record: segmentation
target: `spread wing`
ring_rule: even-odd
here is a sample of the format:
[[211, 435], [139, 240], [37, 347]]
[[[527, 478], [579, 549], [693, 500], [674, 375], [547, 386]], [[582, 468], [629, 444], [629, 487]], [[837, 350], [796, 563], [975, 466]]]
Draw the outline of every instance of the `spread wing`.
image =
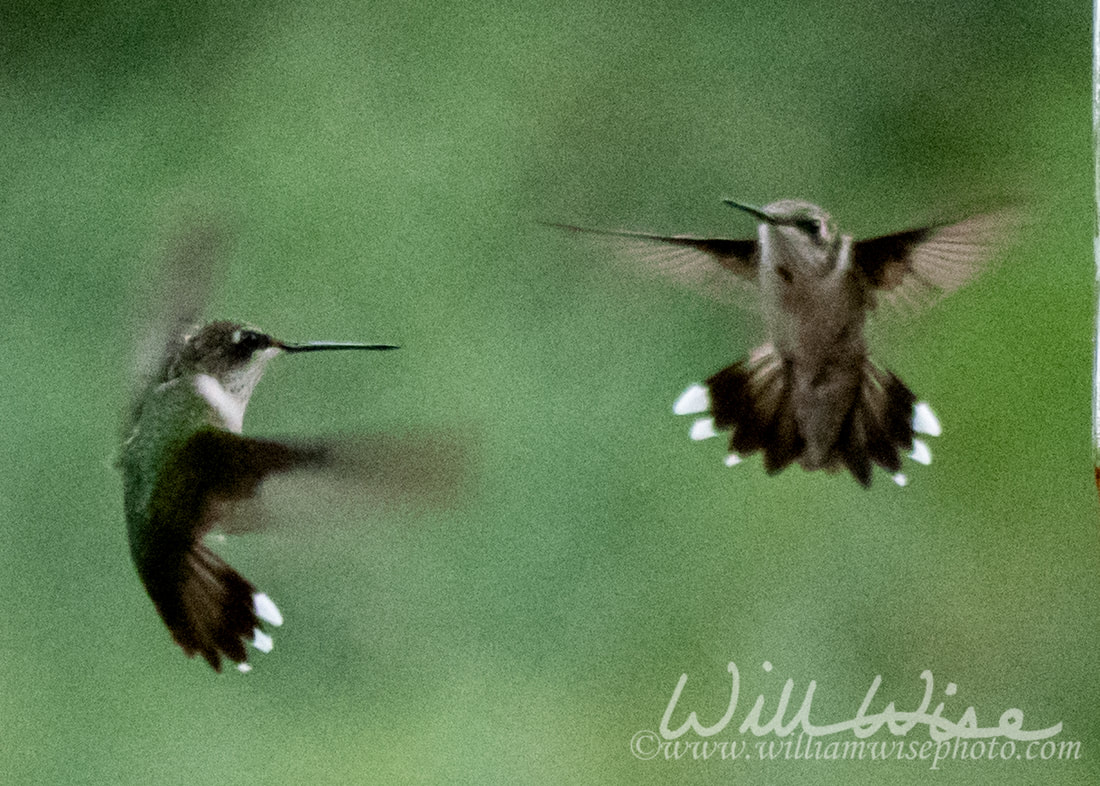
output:
[[134, 309], [132, 330], [135, 340], [131, 371], [132, 383], [128, 409], [123, 425], [123, 437], [127, 436], [140, 415], [140, 407], [147, 391], [162, 380], [166, 367], [182, 345], [183, 335], [199, 321], [212, 292], [220, 257], [226, 244], [226, 232], [211, 222], [193, 221], [187, 223], [168, 240], [152, 283], [141, 292], [138, 307]]
[[934, 225], [856, 242], [854, 249], [854, 262], [870, 283], [889, 302], [915, 309], [929, 305], [968, 283], [993, 262], [1016, 233], [1020, 218], [1017, 210], [1006, 209], [971, 217], [955, 223]]
[[718, 301], [745, 304], [752, 301], [745, 295], [754, 293], [758, 270], [755, 240], [744, 240], [720, 238], [704, 238], [685, 235], [668, 236], [638, 232], [595, 229], [548, 222], [548, 226], [601, 237], [606, 240], [614, 256], [626, 265], [644, 274], [666, 278], [693, 291]]

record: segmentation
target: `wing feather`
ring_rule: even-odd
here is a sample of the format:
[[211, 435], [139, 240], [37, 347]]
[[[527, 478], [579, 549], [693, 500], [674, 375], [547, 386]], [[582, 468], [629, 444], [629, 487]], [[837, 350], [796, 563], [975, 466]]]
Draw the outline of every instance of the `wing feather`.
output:
[[546, 225], [574, 232], [588, 234], [604, 239], [616, 260], [640, 273], [667, 279], [697, 293], [717, 301], [745, 305], [754, 302], [755, 298], [747, 297], [755, 294], [758, 269], [755, 240], [698, 237], [689, 235], [663, 235], [630, 231], [593, 229], [572, 225], [552, 223]]
[[856, 242], [854, 250], [855, 263], [872, 286], [890, 303], [913, 309], [925, 307], [967, 284], [993, 263], [1013, 236], [1019, 223], [1019, 213], [1013, 209], [1003, 209], [954, 222], [915, 229]]

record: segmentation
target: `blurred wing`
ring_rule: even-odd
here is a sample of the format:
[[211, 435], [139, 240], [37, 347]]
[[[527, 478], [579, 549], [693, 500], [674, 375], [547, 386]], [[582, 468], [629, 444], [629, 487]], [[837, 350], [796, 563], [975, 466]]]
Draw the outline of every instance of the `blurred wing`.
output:
[[[276, 503], [280, 521], [302, 504], [317, 504], [324, 501], [319, 510], [326, 511], [341, 507], [351, 509], [358, 515], [397, 510], [421, 512], [454, 508], [471, 489], [471, 447], [473, 440], [469, 434], [423, 430], [398, 433], [381, 433], [329, 439], [322, 443], [322, 461], [304, 468], [316, 471], [287, 473], [263, 488], [260, 495], [267, 502]], [[287, 523], [303, 518], [296, 511]], [[268, 508], [267, 515], [277, 515]]]
[[272, 602], [204, 543], [203, 536], [220, 523], [229, 502], [249, 498], [268, 475], [326, 461], [324, 448], [291, 446], [278, 442], [249, 438], [213, 428], [198, 431], [175, 451], [158, 477], [149, 505], [147, 526], [135, 534], [132, 550], [139, 577], [175, 641], [189, 656], [199, 653], [215, 670], [220, 670], [222, 657], [241, 663], [247, 662], [246, 641], [254, 638], [259, 649], [270, 648], [270, 638], [261, 633], [263, 620], [278, 625], [283, 620]]
[[226, 244], [226, 232], [209, 222], [194, 221], [189, 223], [170, 238], [154, 278], [148, 285], [139, 288], [141, 295], [140, 307], [135, 308], [133, 331], [135, 343], [131, 373], [132, 386], [123, 435], [127, 437], [138, 417], [141, 403], [148, 389], [162, 381], [166, 366], [182, 344], [184, 333], [198, 322], [210, 298], [216, 276], [217, 262]]
[[[360, 504], [368, 498], [384, 506], [449, 507], [455, 505], [467, 481], [471, 437], [454, 433], [431, 431], [374, 434], [306, 442], [297, 442], [247, 437], [221, 429], [205, 428], [196, 432], [171, 457], [158, 480], [152, 503], [152, 515], [165, 517], [165, 526], [153, 528], [158, 532], [176, 532], [194, 541], [213, 528], [222, 528], [231, 503], [251, 498], [271, 475], [285, 475], [290, 479], [308, 470], [310, 476], [320, 473], [338, 484], [345, 494]], [[306, 498], [316, 486], [316, 477], [310, 477], [303, 494]], [[231, 531], [255, 529], [236, 522]]]
[[1019, 223], [1019, 214], [1012, 209], [971, 217], [956, 223], [911, 230], [857, 242], [854, 249], [854, 261], [872, 286], [881, 292], [887, 301], [905, 308], [918, 309], [930, 305], [971, 281], [996, 259], [1013, 236]]
[[[241, 663], [247, 662], [246, 641], [253, 640], [258, 649], [270, 648], [272, 639], [262, 632], [263, 621], [279, 626], [283, 618], [271, 601], [203, 542], [204, 536], [214, 528], [238, 533], [288, 518], [281, 512], [267, 511], [255, 498], [268, 496], [264, 482], [279, 479], [282, 498], [277, 492], [273, 501], [296, 502], [306, 507], [305, 523], [317, 523], [317, 516], [329, 517], [342, 499], [360, 510], [364, 501], [389, 506], [444, 507], [454, 505], [465, 477], [465, 446], [455, 438], [427, 434], [377, 435], [310, 443], [295, 443], [247, 437], [208, 427], [197, 432], [173, 453], [159, 477], [150, 504], [149, 526], [133, 549], [139, 576], [175, 641], [188, 655], [201, 654], [215, 670], [220, 670], [222, 657]], [[326, 501], [326, 490], [339, 496]]]
[[634, 269], [655, 276], [667, 278], [693, 291], [718, 301], [746, 305], [752, 302], [747, 296], [756, 292], [757, 268], [756, 241], [719, 238], [701, 238], [684, 235], [666, 236], [638, 232], [592, 229], [549, 222], [548, 226], [604, 237], [616, 258]]

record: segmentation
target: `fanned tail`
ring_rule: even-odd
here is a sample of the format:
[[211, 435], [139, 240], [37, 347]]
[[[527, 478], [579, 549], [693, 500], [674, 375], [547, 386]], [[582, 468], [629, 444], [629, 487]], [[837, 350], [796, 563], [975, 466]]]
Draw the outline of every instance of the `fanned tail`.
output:
[[246, 641], [264, 653], [271, 650], [274, 641], [262, 629], [262, 622], [281, 626], [281, 613], [267, 595], [256, 591], [253, 585], [199, 540], [193, 542], [182, 554], [177, 550], [166, 550], [152, 560], [142, 577], [149, 595], [176, 642], [189, 657], [199, 653], [215, 670], [220, 671], [222, 656], [237, 663], [242, 671], [248, 671]]
[[900, 379], [891, 372], [879, 369], [868, 359], [864, 364], [861, 385], [837, 438], [829, 467], [846, 468], [865, 488], [871, 484], [872, 470], [875, 463], [896, 477], [901, 468], [901, 451], [912, 451], [914, 447], [914, 430], [913, 425], [916, 397]]
[[885, 469], [900, 486], [908, 483], [901, 471], [904, 455], [923, 465], [932, 461], [928, 445], [914, 437], [915, 431], [939, 436], [940, 424], [926, 403], [918, 402], [907, 386], [895, 375], [866, 361], [849, 409], [830, 444], [819, 445], [813, 459], [800, 424], [793, 394], [792, 364], [781, 357], [770, 344], [762, 346], [745, 359], [688, 388], [674, 404], [675, 414], [708, 414], [693, 423], [692, 438], [700, 440], [729, 431], [728, 467], [740, 463], [742, 457], [761, 451], [766, 472], [774, 475], [797, 461], [807, 470], [848, 471], [865, 487], [870, 485], [875, 464]]
[[768, 345], [755, 351], [749, 358], [720, 371], [707, 380], [713, 420], [717, 430], [731, 431], [730, 452], [741, 457], [762, 450], [765, 469], [769, 474], [779, 473], [802, 454], [805, 444], [795, 419], [790, 394], [790, 374], [786, 363]]

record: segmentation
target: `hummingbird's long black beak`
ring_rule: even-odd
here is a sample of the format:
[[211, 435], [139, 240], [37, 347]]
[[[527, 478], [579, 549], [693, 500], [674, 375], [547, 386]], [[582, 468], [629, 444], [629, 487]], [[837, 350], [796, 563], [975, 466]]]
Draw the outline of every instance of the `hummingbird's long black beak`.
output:
[[723, 203], [748, 213], [761, 221], [771, 224], [776, 223], [776, 219], [772, 216], [760, 208], [750, 205], [742, 203], [729, 199], [723, 199]]
[[279, 342], [275, 343], [279, 348], [289, 353], [340, 350], [374, 350], [378, 351], [399, 349], [397, 345], [371, 344], [319, 341], [297, 344]]

